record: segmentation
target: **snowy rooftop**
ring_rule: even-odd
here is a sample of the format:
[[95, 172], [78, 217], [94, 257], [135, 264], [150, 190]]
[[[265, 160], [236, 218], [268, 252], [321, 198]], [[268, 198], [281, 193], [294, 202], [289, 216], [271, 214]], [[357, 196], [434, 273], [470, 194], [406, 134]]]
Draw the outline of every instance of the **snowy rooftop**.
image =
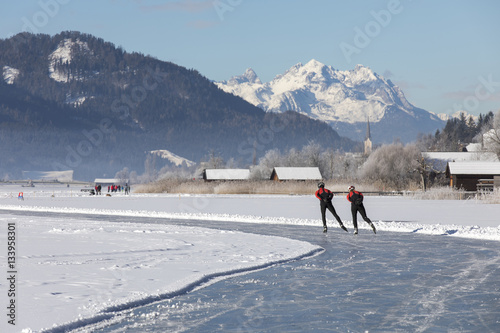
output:
[[207, 180], [245, 180], [249, 178], [250, 173], [250, 169], [205, 169], [205, 175]]
[[500, 175], [500, 162], [448, 162], [449, 174], [470, 175]]
[[473, 161], [480, 161], [497, 162], [499, 161], [498, 157], [495, 153], [491, 152], [477, 151], [472, 152], [423, 152], [422, 154], [425, 158], [430, 159], [436, 159], [441, 160], [458, 162]]
[[318, 167], [275, 167], [272, 175], [276, 174], [279, 180], [318, 180], [323, 179]]

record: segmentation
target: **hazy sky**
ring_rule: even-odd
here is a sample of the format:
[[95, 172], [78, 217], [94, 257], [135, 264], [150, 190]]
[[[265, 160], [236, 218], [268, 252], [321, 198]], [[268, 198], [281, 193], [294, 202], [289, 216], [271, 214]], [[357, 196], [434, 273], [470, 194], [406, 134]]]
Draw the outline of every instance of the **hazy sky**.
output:
[[410, 102], [417, 106], [436, 113], [452, 113], [461, 109], [476, 114], [500, 110], [500, 1], [494, 0], [473, 1], [455, 0], [373, 0], [367, 1], [305, 0], [93, 0], [25, 0], [21, 1], [2, 1], [0, 8], [0, 38], [5, 38], [22, 31], [26, 31], [53, 35], [66, 30], [80, 31], [94, 35], [122, 47], [127, 51], [136, 51], [197, 70], [207, 78], [219, 81], [241, 74], [251, 66], [264, 83], [297, 63], [316, 59], [339, 70], [352, 70], [357, 63], [367, 66], [400, 86]]

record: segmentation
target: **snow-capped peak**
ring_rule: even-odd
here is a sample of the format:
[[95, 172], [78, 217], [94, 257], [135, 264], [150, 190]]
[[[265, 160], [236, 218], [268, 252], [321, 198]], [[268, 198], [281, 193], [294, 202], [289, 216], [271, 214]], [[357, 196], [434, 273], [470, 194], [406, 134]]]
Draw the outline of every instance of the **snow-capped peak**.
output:
[[379, 80], [380, 78], [368, 67], [359, 64], [354, 68], [355, 69], [348, 72], [349, 81], [350, 81], [352, 85], [356, 85], [363, 84]]
[[243, 75], [234, 76], [227, 81], [222, 81], [226, 84], [230, 85], [249, 84], [261, 84], [261, 81], [255, 72], [252, 68], [248, 68]]
[[303, 66], [306, 69], [311, 71], [315, 71], [317, 72], [322, 70], [326, 65], [320, 62], [315, 59], [312, 59]]
[[437, 116], [441, 119], [445, 121], [447, 121], [453, 118], [461, 119], [462, 115], [464, 117], [466, 121], [469, 121], [471, 119], [475, 121], [476, 122], [478, 121], [479, 117], [468, 113], [467, 111], [461, 110], [462, 111], [458, 111], [452, 114], [447, 114], [443, 113], [435, 115]]
[[256, 83], [260, 84], [261, 82], [261, 80], [260, 79], [252, 68], [248, 68], [242, 76], [242, 77], [246, 78], [249, 83]]

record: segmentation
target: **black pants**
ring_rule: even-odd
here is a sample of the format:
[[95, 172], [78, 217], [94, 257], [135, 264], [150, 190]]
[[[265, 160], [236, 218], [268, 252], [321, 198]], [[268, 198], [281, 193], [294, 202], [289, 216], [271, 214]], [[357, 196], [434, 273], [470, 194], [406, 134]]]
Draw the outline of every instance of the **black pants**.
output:
[[351, 210], [353, 219], [353, 223], [354, 229], [357, 229], [358, 228], [357, 223], [357, 213], [359, 212], [364, 220], [365, 221], [370, 224], [372, 223], [370, 219], [367, 217], [365, 208], [364, 208], [363, 204], [359, 205], [356, 205], [352, 204], [351, 206]]
[[322, 201], [320, 203], [321, 212], [322, 216], [323, 226], [326, 226], [326, 211], [327, 207], [328, 209], [333, 215], [339, 223], [343, 223], [342, 222], [340, 218], [336, 212], [333, 206], [331, 201], [326, 202]]

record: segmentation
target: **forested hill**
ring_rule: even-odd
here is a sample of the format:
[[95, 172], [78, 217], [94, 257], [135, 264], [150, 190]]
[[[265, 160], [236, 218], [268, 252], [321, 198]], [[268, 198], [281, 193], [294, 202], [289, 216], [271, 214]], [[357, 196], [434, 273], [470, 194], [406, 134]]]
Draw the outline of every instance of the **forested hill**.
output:
[[0, 137], [2, 141], [0, 154], [10, 157], [0, 159], [0, 178], [19, 176], [20, 170], [34, 170], [75, 169], [75, 178], [84, 179], [101, 176], [112, 176], [124, 167], [141, 172], [147, 151], [158, 149], [166, 149], [191, 160], [198, 161], [213, 150], [226, 158], [232, 157], [243, 166], [251, 162], [250, 151], [255, 149], [260, 156], [268, 149], [300, 148], [312, 141], [334, 149], [350, 150], [355, 143], [340, 136], [327, 125], [293, 112], [282, 114], [268, 114], [240, 98], [224, 92], [195, 70], [191, 70], [138, 53], [128, 53], [108, 42], [90, 35], [77, 32], [64, 32], [54, 36], [24, 33], [0, 41], [0, 66], [3, 76], [0, 85]]

